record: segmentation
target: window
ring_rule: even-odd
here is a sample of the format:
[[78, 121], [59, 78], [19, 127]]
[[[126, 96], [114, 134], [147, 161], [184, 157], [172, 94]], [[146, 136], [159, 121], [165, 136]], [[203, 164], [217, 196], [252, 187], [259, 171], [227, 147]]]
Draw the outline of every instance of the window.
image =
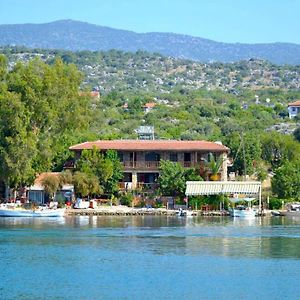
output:
[[169, 156], [169, 160], [173, 162], [177, 162], [178, 160], [178, 154], [176, 153], [171, 152]]
[[191, 153], [184, 153], [184, 161], [186, 162], [190, 162], [191, 160]]
[[154, 152], [149, 152], [145, 154], [145, 161], [160, 161], [160, 155], [158, 153]]

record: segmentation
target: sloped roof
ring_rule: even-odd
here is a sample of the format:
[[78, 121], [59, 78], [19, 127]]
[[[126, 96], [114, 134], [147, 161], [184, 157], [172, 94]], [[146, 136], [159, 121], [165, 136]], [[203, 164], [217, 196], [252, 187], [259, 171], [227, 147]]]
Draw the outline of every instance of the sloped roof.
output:
[[147, 108], [154, 108], [156, 105], [156, 103], [152, 102], [151, 102], [144, 104], [144, 106], [142, 107]]
[[97, 140], [99, 141], [81, 143], [70, 147], [69, 150], [76, 150], [93, 149], [94, 146], [96, 149], [107, 150], [112, 149], [110, 150], [137, 151], [166, 151], [164, 150], [173, 151], [202, 151], [225, 152], [229, 152], [230, 149], [219, 143], [212, 142], [206, 141], [190, 141], [168, 140]]
[[288, 104], [288, 106], [299, 106], [300, 108], [300, 100], [298, 100], [294, 102]]
[[219, 181], [186, 181], [186, 190], [185, 194], [189, 196], [196, 195], [205, 195], [228, 194], [258, 194], [261, 188], [261, 182], [253, 181], [255, 182], [249, 181], [245, 182], [239, 181], [234, 182], [228, 181], [229, 182]]
[[[60, 172], [45, 172], [38, 175], [37, 176], [35, 180], [33, 185], [28, 188], [28, 190], [34, 190], [43, 191], [44, 189], [43, 185], [43, 181], [46, 177], [50, 176], [57, 177], [60, 175]], [[62, 186], [62, 190], [73, 190], [74, 188], [72, 184], [65, 184]]]

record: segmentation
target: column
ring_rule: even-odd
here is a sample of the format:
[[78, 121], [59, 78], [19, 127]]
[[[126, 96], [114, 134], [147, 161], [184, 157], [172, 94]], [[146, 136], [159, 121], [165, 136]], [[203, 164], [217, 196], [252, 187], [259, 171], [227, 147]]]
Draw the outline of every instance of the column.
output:
[[134, 191], [137, 187], [137, 173], [138, 172], [134, 171], [132, 173], [132, 188]]
[[223, 153], [222, 155], [221, 153], [223, 160], [222, 167], [221, 180], [223, 181], [227, 181], [227, 153]]

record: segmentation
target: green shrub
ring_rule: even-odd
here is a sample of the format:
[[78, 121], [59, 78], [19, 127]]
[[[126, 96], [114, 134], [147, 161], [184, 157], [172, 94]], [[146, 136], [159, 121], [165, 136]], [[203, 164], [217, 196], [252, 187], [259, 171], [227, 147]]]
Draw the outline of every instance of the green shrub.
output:
[[132, 193], [128, 192], [122, 195], [121, 196], [119, 200], [120, 200], [120, 203], [121, 205], [130, 206], [132, 205], [133, 197]]
[[269, 201], [269, 209], [281, 209], [282, 207], [282, 201], [284, 200], [276, 198], [271, 198]]

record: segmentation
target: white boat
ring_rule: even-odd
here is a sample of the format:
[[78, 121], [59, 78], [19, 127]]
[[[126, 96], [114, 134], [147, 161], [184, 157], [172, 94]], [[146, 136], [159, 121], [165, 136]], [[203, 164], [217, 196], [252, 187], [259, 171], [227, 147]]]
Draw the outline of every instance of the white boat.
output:
[[29, 209], [10, 207], [2, 205], [0, 208], [0, 217], [60, 217], [64, 216], [65, 210], [64, 208], [60, 209], [39, 208], [33, 209]]
[[229, 212], [232, 217], [252, 218], [255, 218], [257, 211], [252, 208], [251, 202], [255, 200], [255, 198], [246, 197], [244, 198], [230, 198], [229, 200], [234, 203], [241, 202], [239, 201], [244, 201], [248, 203], [248, 205], [237, 205], [237, 206], [230, 209]]
[[176, 212], [177, 216], [184, 217], [192, 217], [197, 216], [197, 213], [193, 211], [189, 210], [178, 209], [180, 210]]
[[252, 207], [248, 207], [241, 205], [238, 206], [230, 210], [230, 213], [232, 217], [252, 218], [255, 218], [256, 214], [256, 211], [251, 208]]

